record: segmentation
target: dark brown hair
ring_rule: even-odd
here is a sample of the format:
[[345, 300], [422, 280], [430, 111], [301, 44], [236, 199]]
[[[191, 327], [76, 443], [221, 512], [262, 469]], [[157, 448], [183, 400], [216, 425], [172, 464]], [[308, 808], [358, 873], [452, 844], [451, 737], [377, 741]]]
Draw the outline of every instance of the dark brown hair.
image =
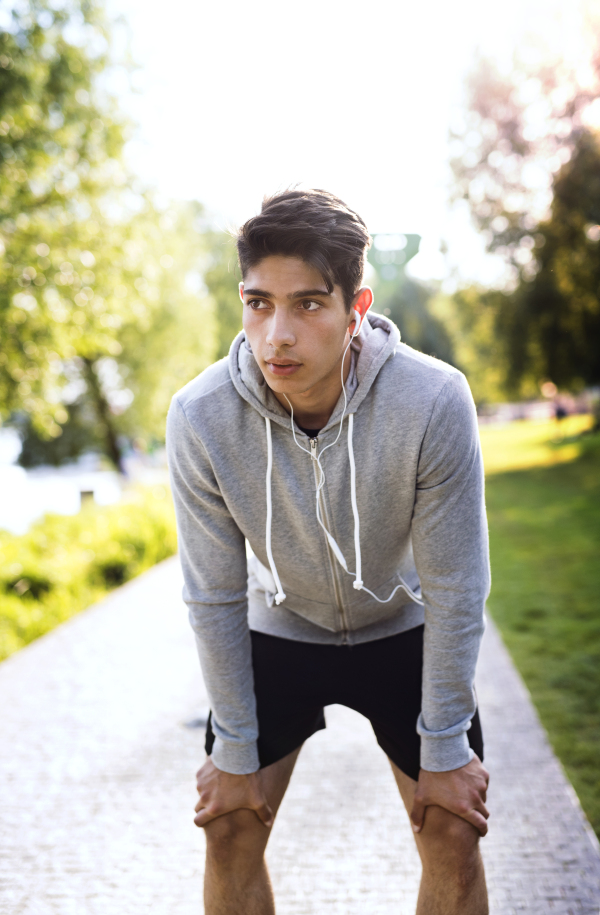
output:
[[371, 241], [366, 225], [361, 218], [336, 196], [324, 190], [312, 189], [308, 190], [288, 190], [263, 200], [260, 214], [248, 220], [240, 229], [237, 236], [237, 247], [241, 273], [244, 278], [249, 269], [269, 255], [282, 255], [300, 258], [318, 270], [331, 294], [335, 283], [341, 287], [346, 308], [349, 312], [352, 300], [362, 284], [366, 253]]

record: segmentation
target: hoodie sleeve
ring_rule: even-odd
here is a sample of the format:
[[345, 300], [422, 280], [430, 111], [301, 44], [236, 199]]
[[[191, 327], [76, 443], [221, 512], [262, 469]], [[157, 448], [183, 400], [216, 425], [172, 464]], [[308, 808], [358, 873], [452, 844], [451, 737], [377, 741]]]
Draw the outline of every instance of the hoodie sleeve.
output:
[[422, 710], [416, 727], [421, 737], [421, 767], [430, 771], [446, 771], [466, 765], [473, 756], [466, 734], [476, 707], [473, 685], [476, 663], [484, 627], [484, 608], [490, 585], [488, 538], [484, 499], [484, 479], [476, 413], [469, 387], [463, 375], [457, 373], [450, 376], [436, 400], [423, 441], [419, 460], [412, 530], [415, 561], [421, 584], [425, 615]]
[[190, 621], [195, 633], [200, 662], [212, 710], [212, 725], [216, 737], [211, 758], [218, 768], [229, 773], [246, 774], [259, 770], [259, 761], [256, 743], [258, 734], [247, 607], [247, 568], [244, 537], [230, 514], [221, 493], [205, 448], [192, 429], [182, 406], [175, 397], [172, 402], [167, 421], [167, 447], [171, 482], [177, 518], [180, 557], [185, 581], [183, 596], [189, 609]]

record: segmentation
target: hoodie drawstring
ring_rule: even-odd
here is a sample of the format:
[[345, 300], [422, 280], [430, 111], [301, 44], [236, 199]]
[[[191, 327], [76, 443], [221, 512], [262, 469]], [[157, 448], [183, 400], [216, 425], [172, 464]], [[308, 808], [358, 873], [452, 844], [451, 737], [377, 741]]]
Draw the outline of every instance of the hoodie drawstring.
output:
[[[349, 413], [348, 418], [348, 451], [350, 466], [351, 500], [354, 523], [354, 539], [356, 571], [352, 572], [348, 569], [345, 559], [337, 543], [322, 521], [320, 514], [319, 496], [324, 484], [324, 473], [319, 457], [317, 458], [320, 474], [316, 495], [316, 514], [318, 522], [323, 529], [333, 553], [341, 566], [347, 573], [354, 576], [353, 587], [357, 590], [363, 590], [380, 603], [388, 603], [400, 588], [404, 589], [411, 599], [419, 605], [424, 603], [404, 581], [400, 575], [400, 583], [396, 586], [388, 598], [384, 600], [365, 587], [361, 577], [362, 571], [362, 562], [360, 542], [360, 522], [356, 494], [356, 469], [353, 448], [353, 425], [354, 413]], [[271, 535], [272, 519], [272, 504], [271, 481], [273, 458], [271, 425], [269, 417], [265, 417], [267, 441], [267, 462], [266, 485], [267, 516], [266, 527], [266, 551], [271, 571], [276, 587], [275, 601], [278, 606], [286, 599], [281, 584], [272, 553]], [[292, 410], [291, 424], [294, 441], [299, 448], [310, 455], [308, 449], [302, 447], [296, 440]]]
[[266, 484], [267, 509], [266, 530], [266, 549], [271, 572], [276, 585], [277, 590], [275, 596], [275, 601], [278, 606], [281, 603], [287, 598], [283, 591], [272, 553], [271, 537], [272, 515], [272, 503], [271, 480], [273, 458], [272, 445], [271, 427], [269, 418], [265, 416], [267, 436], [267, 461]]
[[350, 413], [348, 417], [348, 449], [351, 477], [351, 500], [354, 523], [355, 562], [356, 566], [355, 580], [352, 586], [357, 590], [363, 589], [363, 583], [361, 578], [362, 562], [360, 544], [360, 520], [358, 510], [356, 495], [356, 471], [353, 447], [353, 424], [354, 414]]

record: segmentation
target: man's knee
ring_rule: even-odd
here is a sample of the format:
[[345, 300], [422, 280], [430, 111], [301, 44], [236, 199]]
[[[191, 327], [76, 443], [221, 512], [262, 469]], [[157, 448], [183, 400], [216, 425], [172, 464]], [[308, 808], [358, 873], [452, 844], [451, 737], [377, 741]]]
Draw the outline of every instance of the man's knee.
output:
[[264, 853], [270, 831], [259, 819], [253, 811], [243, 809], [221, 816], [210, 822], [204, 827], [207, 841], [207, 853], [214, 862], [222, 865], [233, 864], [238, 865], [242, 860], [255, 859], [260, 859]]
[[434, 806], [427, 808], [422, 832], [418, 836], [419, 850], [424, 864], [436, 869], [443, 868], [451, 872], [460, 883], [469, 884], [479, 869], [479, 834], [472, 824], [440, 807]]

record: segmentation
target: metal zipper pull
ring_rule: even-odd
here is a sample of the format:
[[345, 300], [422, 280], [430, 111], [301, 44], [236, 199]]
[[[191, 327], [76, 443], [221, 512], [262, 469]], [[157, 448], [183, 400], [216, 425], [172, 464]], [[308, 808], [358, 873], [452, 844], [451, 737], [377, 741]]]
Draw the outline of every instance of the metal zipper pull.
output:
[[313, 460], [317, 461], [317, 447], [318, 441], [316, 437], [310, 439], [310, 444], [311, 456]]

